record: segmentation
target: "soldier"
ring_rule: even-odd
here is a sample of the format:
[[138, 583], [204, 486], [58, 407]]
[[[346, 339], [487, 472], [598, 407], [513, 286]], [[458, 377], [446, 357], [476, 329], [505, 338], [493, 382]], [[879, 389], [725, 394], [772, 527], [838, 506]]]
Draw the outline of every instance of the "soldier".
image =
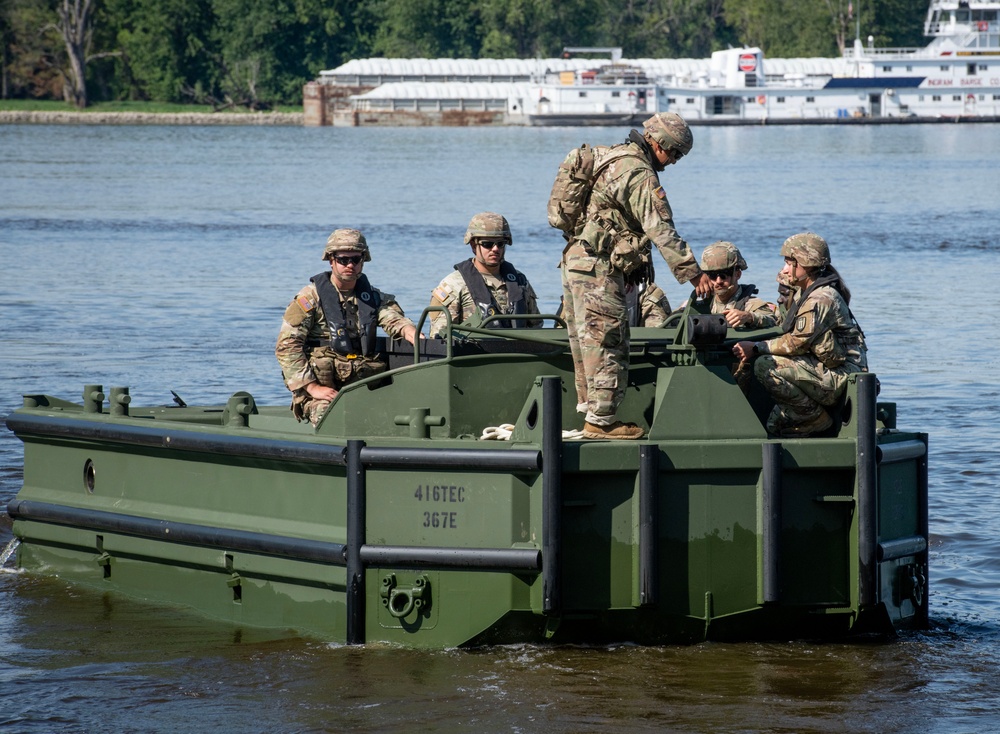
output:
[[712, 286], [698, 266], [686, 242], [677, 234], [664, 190], [656, 174], [691, 151], [693, 140], [691, 131], [682, 118], [672, 113], [659, 113], [645, 121], [643, 135], [632, 129], [625, 144], [594, 148], [594, 170], [602, 169], [593, 184], [583, 227], [567, 244], [561, 264], [564, 299], [564, 313], [574, 362], [578, 412], [585, 413], [585, 438], [638, 439], [645, 433], [637, 425], [620, 421], [616, 416], [627, 386], [628, 372], [629, 333], [624, 270], [632, 268], [631, 263], [645, 255], [650, 244], [656, 245], [678, 282], [691, 282], [700, 295], [708, 295]]
[[755, 375], [777, 403], [767, 421], [767, 429], [770, 434], [783, 437], [803, 437], [824, 432], [832, 426], [833, 420], [825, 408], [834, 405], [844, 392], [849, 374], [867, 371], [867, 352], [863, 334], [849, 308], [850, 294], [840, 275], [831, 263], [828, 245], [822, 237], [813, 233], [801, 233], [788, 237], [780, 251], [786, 262], [781, 274], [798, 291], [782, 324], [784, 335], [762, 342], [740, 341], [732, 349], [744, 362], [760, 354], [754, 366]]
[[777, 322], [773, 305], [755, 296], [758, 291], [756, 285], [739, 283], [742, 274], [748, 267], [738, 248], [732, 243], [724, 241], [718, 241], [706, 247], [702, 254], [700, 265], [712, 284], [713, 294], [711, 305], [711, 313], [724, 315], [729, 326], [733, 328], [757, 329], [774, 326]]
[[392, 339], [401, 337], [412, 344], [417, 333], [414, 324], [407, 318], [392, 296], [372, 287], [362, 273], [363, 263], [372, 260], [364, 234], [355, 229], [337, 229], [328, 238], [322, 259], [329, 261], [331, 270], [319, 273], [299, 292], [286, 309], [275, 351], [286, 385], [293, 393], [292, 410], [298, 420], [308, 419], [313, 425], [317, 424], [341, 387], [384, 371], [387, 366], [376, 352], [376, 330], [380, 325]]
[[[452, 273], [445, 277], [432, 293], [430, 305], [446, 307], [454, 323], [466, 322], [476, 314], [481, 319], [493, 314], [539, 314], [536, 296], [526, 277], [505, 260], [506, 248], [513, 243], [508, 222], [502, 215], [491, 212], [482, 212], [472, 217], [463, 241], [471, 247], [473, 257], [455, 265]], [[491, 324], [505, 328], [533, 328], [541, 325], [541, 320], [502, 320]], [[446, 330], [446, 317], [438, 311], [431, 317], [431, 336], [441, 336]]]
[[651, 281], [640, 283], [634, 286], [626, 286], [626, 304], [628, 315], [628, 323], [630, 327], [664, 328], [671, 313], [670, 303], [666, 295], [658, 285]]

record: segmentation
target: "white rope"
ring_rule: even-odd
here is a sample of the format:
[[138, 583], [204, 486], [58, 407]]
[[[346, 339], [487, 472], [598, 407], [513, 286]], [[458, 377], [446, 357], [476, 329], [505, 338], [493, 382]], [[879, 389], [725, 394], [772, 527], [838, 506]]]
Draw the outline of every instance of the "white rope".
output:
[[[495, 426], [486, 427], [481, 435], [480, 440], [510, 440], [515, 426], [508, 423]], [[584, 437], [582, 429], [575, 430], [562, 430], [562, 440], [582, 440]]]

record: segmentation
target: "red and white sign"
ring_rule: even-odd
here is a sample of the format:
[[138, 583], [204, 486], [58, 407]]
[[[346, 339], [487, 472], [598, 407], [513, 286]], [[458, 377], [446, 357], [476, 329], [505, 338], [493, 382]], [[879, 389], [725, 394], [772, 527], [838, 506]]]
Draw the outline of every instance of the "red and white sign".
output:
[[753, 54], [741, 54], [739, 58], [739, 70], [742, 72], [752, 72], [756, 70], [757, 64], [757, 57]]

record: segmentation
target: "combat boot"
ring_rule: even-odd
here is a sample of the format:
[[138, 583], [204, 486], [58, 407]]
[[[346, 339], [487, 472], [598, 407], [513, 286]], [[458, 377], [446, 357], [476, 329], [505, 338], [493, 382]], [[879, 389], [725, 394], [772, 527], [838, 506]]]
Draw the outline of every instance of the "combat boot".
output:
[[642, 438], [645, 431], [634, 423], [625, 423], [621, 421], [616, 422], [606, 426], [595, 425], [589, 422], [585, 422], [583, 432], [584, 438], [591, 439], [634, 440]]
[[821, 433], [829, 429], [833, 424], [833, 420], [827, 411], [821, 409], [817, 416], [807, 421], [782, 427], [779, 432], [779, 436], [788, 438], [801, 437], [805, 437]]

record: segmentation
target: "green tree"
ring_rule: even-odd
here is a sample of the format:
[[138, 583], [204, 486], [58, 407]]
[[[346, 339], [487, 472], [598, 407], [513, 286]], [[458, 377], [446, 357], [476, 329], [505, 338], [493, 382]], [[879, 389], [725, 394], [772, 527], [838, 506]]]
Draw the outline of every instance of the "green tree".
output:
[[219, 76], [219, 87], [227, 104], [243, 104], [255, 109], [269, 106], [277, 102], [292, 102], [301, 99], [301, 87], [320, 70], [337, 61], [337, 37], [347, 24], [349, 3], [345, 1], [329, 2], [322, 0], [212, 0], [216, 23], [213, 35], [218, 52], [216, 60]]

